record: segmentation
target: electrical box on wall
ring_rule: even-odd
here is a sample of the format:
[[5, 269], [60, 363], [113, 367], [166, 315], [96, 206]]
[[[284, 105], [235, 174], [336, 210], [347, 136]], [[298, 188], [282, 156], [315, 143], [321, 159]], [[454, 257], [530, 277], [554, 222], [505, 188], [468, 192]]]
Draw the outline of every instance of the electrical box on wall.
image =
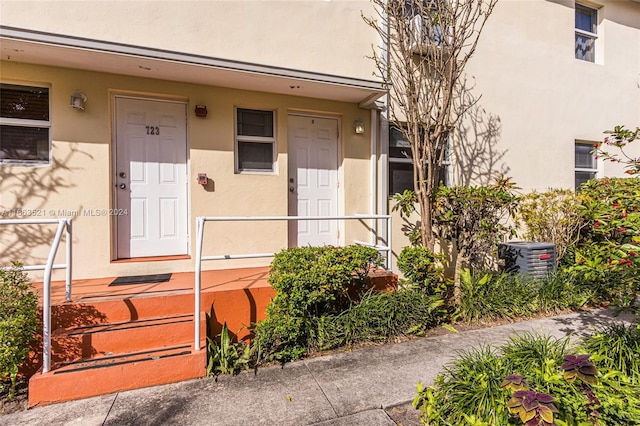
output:
[[197, 182], [201, 185], [207, 185], [208, 181], [208, 178], [206, 173], [198, 173]]

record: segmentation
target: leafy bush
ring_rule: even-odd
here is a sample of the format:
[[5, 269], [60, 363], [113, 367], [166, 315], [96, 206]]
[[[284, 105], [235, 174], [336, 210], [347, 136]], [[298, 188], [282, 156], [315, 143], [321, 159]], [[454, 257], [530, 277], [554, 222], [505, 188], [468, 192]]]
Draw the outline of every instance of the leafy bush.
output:
[[270, 360], [287, 361], [301, 357], [307, 350], [310, 341], [315, 338], [316, 320], [325, 315], [338, 314], [347, 309], [353, 300], [359, 300], [368, 290], [367, 279], [370, 268], [381, 264], [381, 255], [372, 247], [350, 246], [342, 248], [326, 246], [285, 249], [276, 255], [271, 265], [269, 281], [277, 293], [267, 309], [267, 319], [257, 324], [255, 330], [261, 355]]
[[565, 339], [525, 334], [513, 338], [499, 348], [482, 347], [461, 353], [445, 372], [437, 377], [433, 386], [426, 388], [418, 383], [418, 392], [413, 404], [422, 411], [422, 423], [431, 425], [469, 424], [471, 418], [474, 424], [505, 425], [510, 424], [536, 424], [579, 425], [595, 424], [604, 425], [623, 425], [640, 424], [640, 386], [623, 372], [615, 370], [600, 371], [593, 362], [598, 357], [573, 352]]
[[534, 191], [523, 196], [520, 201], [517, 218], [518, 222], [524, 225], [525, 231], [522, 238], [530, 241], [555, 243], [558, 261], [562, 259], [567, 249], [577, 241], [582, 222], [579, 210], [579, 198], [573, 191], [564, 189], [551, 189], [541, 193]]
[[433, 219], [440, 239], [451, 245], [452, 253], [455, 253], [454, 301], [459, 302], [460, 273], [463, 266], [478, 270], [494, 266], [497, 244], [503, 241], [505, 237], [514, 231], [508, 220], [512, 218], [518, 203], [518, 197], [512, 192], [516, 186], [507, 178], [497, 180], [495, 184], [489, 186], [471, 187], [455, 187], [449, 188], [442, 186], [438, 189], [434, 206]]
[[320, 317], [317, 323], [317, 336], [314, 345], [317, 349], [324, 350], [344, 346], [349, 346], [359, 342], [389, 341], [394, 337], [413, 334], [418, 335], [439, 324], [442, 320], [446, 312], [443, 308], [443, 300], [439, 297], [414, 288], [406, 288], [391, 292], [378, 294], [369, 293], [357, 304], [352, 305], [349, 309], [338, 315]]
[[581, 230], [579, 242], [567, 252], [571, 255], [565, 256], [564, 263], [566, 268], [575, 278], [579, 285], [594, 289], [601, 300], [616, 300], [621, 303], [633, 303], [640, 288], [640, 202], [640, 178], [631, 178], [623, 179], [606, 178], [588, 181], [580, 187], [580, 209], [585, 225]]
[[239, 342], [233, 342], [230, 335], [226, 322], [223, 325], [221, 333], [217, 336], [217, 340], [207, 337], [208, 345], [208, 355], [207, 374], [214, 376], [221, 374], [236, 374], [242, 369], [248, 369], [252, 354], [252, 349], [250, 345]]
[[443, 258], [442, 254], [436, 254], [427, 248], [415, 246], [404, 247], [398, 257], [397, 264], [399, 269], [402, 273], [409, 284], [421, 290], [433, 295], [442, 295], [446, 290], [446, 282], [444, 273]]
[[26, 360], [30, 349], [29, 343], [33, 341], [39, 324], [38, 315], [38, 298], [32, 289], [27, 276], [21, 269], [19, 263], [14, 263], [13, 268], [7, 271], [0, 270], [0, 387], [5, 379], [10, 378], [9, 398], [13, 398], [19, 366]]

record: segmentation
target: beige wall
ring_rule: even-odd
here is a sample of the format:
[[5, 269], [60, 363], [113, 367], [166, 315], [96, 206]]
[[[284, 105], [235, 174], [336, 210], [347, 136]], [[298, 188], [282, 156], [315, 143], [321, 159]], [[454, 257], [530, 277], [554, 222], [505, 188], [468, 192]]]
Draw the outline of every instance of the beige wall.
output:
[[[640, 3], [627, 0], [588, 2], [594, 7], [600, 6], [596, 64], [577, 60], [574, 56], [574, 2], [570, 0], [499, 0], [481, 36], [477, 50], [467, 69], [471, 94], [480, 98], [477, 105], [465, 119], [455, 135], [454, 177], [457, 184], [486, 184], [502, 173], [512, 177], [523, 193], [533, 189], [544, 190], [550, 187], [574, 188], [574, 144], [576, 140], [598, 142], [605, 138], [603, 132], [620, 124], [633, 128], [640, 126]], [[400, 230], [402, 220], [396, 211], [394, 215], [394, 253], [399, 253], [408, 242]], [[600, 176], [624, 176], [621, 165], [599, 161]], [[630, 153], [640, 158], [640, 144], [635, 143]]]
[[[33, 167], [0, 166], [0, 210], [39, 209], [47, 217], [57, 217], [62, 210], [80, 211], [113, 208], [111, 98], [115, 93], [182, 100], [188, 103], [189, 184], [191, 243], [191, 254], [194, 250], [195, 216], [287, 215], [287, 114], [292, 111], [338, 117], [340, 124], [340, 174], [343, 184], [340, 194], [341, 214], [369, 213], [370, 134], [355, 135], [351, 127], [354, 120], [363, 119], [369, 132], [368, 112], [351, 104], [194, 85], [7, 62], [2, 62], [2, 82], [47, 83], [51, 88], [53, 159], [51, 166]], [[81, 217], [74, 217], [74, 278], [185, 271], [193, 268], [193, 260], [116, 264], [112, 264], [112, 223], [109, 217]], [[234, 174], [234, 108], [238, 107], [276, 109], [277, 155], [277, 173], [270, 175]], [[223, 223], [206, 225], [205, 254], [233, 254], [277, 251], [287, 246], [287, 229], [284, 223], [258, 224]], [[13, 259], [27, 261], [31, 253], [37, 254], [41, 263], [46, 255], [45, 243], [51, 239], [51, 231], [46, 227], [23, 237], [6, 228], [0, 229], [3, 255], [0, 259], [3, 263]], [[69, 108], [69, 95], [79, 88], [88, 96], [85, 112]], [[369, 240], [363, 226], [355, 224], [346, 228], [342, 241], [349, 244], [354, 239]], [[207, 262], [204, 267], [214, 269], [240, 265], [267, 264], [269, 259], [239, 262]], [[208, 191], [194, 182], [199, 172], [206, 173], [214, 182], [213, 191]], [[210, 112], [206, 119], [194, 117], [194, 104], [205, 104]], [[57, 260], [65, 259], [63, 250]]]
[[[600, 7], [596, 64], [574, 59], [574, 2], [570, 0], [500, 0], [484, 31], [476, 53], [467, 69], [472, 94], [480, 99], [455, 136], [454, 176], [460, 184], [481, 184], [504, 172], [524, 190], [574, 186], [574, 141], [600, 141], [605, 130], [622, 123], [632, 128], [640, 124], [640, 3], [628, 0], [588, 2]], [[110, 150], [109, 91], [160, 95], [189, 101], [191, 111], [194, 104], [207, 104], [211, 115], [205, 121], [189, 116], [190, 173], [207, 172], [215, 181], [215, 192], [207, 192], [191, 182], [191, 216], [214, 214], [286, 214], [286, 115], [289, 110], [336, 114], [342, 120], [342, 166], [344, 214], [369, 212], [369, 134], [352, 136], [351, 123], [357, 118], [368, 119], [369, 113], [352, 105], [294, 97], [270, 95], [201, 86], [8, 63], [2, 63], [2, 78], [51, 84], [55, 110], [53, 129], [56, 158], [70, 167], [14, 169], [14, 182], [25, 181], [51, 189], [46, 202], [65, 209], [70, 200], [73, 208], [108, 208], [110, 201]], [[362, 20], [360, 14], [372, 15], [370, 1], [102, 1], [4, 1], [0, 5], [0, 22], [5, 25], [278, 66], [368, 79], [372, 78], [371, 47], [378, 39]], [[270, 177], [233, 174], [233, 105], [278, 110], [278, 174]], [[68, 95], [80, 87], [90, 98], [87, 111], [81, 114], [68, 108]], [[101, 237], [90, 249], [97, 258], [110, 258], [109, 237]], [[401, 220], [394, 218], [394, 253], [407, 243], [400, 235]], [[622, 175], [620, 166], [601, 162], [601, 175]], [[225, 227], [227, 234], [241, 236], [250, 250], [253, 232], [248, 226], [244, 235]], [[265, 230], [271, 242], [283, 238], [283, 226]], [[112, 266], [102, 262], [101, 272], [139, 268], [147, 266]], [[14, 203], [8, 191], [0, 191], [2, 207]], [[68, 200], [51, 188], [67, 185]], [[190, 262], [175, 262], [170, 267], [190, 268]], [[107, 228], [110, 221], [103, 219], [94, 225]], [[256, 192], [264, 202], [254, 203]], [[225, 249], [234, 244], [222, 239]], [[29, 203], [45, 203], [35, 197]]]
[[[481, 98], [474, 112], [474, 123], [467, 119], [457, 139], [466, 146], [466, 155], [458, 148], [459, 157], [468, 173], [456, 172], [463, 182], [487, 182], [489, 175], [503, 172], [525, 190], [553, 187], [574, 187], [574, 144], [576, 140], [602, 141], [604, 131], [620, 124], [640, 126], [640, 3], [628, 1], [601, 1], [599, 33], [596, 64], [574, 58], [574, 1], [529, 1], [501, 0], [489, 20], [475, 55], [467, 69], [469, 76], [475, 84], [472, 94]], [[601, 166], [604, 175], [619, 174], [621, 169], [607, 162]]]
[[373, 63], [366, 57], [378, 43], [376, 35], [362, 22], [361, 12], [372, 17], [372, 4], [367, 0], [312, 0], [266, 1], [215, 0], [133, 1], [47, 1], [3, 0], [0, 4], [0, 21], [3, 25], [169, 50], [331, 74], [371, 79]]

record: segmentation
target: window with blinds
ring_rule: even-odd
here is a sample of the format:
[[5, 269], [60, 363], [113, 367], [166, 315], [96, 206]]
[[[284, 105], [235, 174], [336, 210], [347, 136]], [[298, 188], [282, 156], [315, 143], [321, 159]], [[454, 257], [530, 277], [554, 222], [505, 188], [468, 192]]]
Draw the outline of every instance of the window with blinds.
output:
[[50, 160], [50, 131], [51, 127], [50, 114], [50, 92], [49, 87], [27, 86], [2, 83], [0, 87], [0, 164], [48, 164]]

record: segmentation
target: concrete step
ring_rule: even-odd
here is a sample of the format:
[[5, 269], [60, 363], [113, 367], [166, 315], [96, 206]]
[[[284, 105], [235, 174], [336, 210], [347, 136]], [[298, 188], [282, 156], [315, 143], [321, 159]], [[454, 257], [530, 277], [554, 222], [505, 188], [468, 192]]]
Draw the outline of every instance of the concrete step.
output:
[[[99, 324], [57, 329], [52, 334], [52, 363], [58, 363], [67, 362], [83, 358], [88, 358], [108, 354], [116, 354], [142, 351], [152, 348], [159, 348], [193, 344], [194, 335], [193, 314], [146, 319], [116, 323]], [[201, 315], [200, 341], [205, 342], [206, 323], [204, 314]]]
[[134, 352], [113, 356], [100, 356], [67, 363], [47, 373], [37, 373], [29, 380], [29, 407], [107, 394], [122, 391], [204, 377], [206, 373], [206, 349], [194, 353], [190, 344]]

